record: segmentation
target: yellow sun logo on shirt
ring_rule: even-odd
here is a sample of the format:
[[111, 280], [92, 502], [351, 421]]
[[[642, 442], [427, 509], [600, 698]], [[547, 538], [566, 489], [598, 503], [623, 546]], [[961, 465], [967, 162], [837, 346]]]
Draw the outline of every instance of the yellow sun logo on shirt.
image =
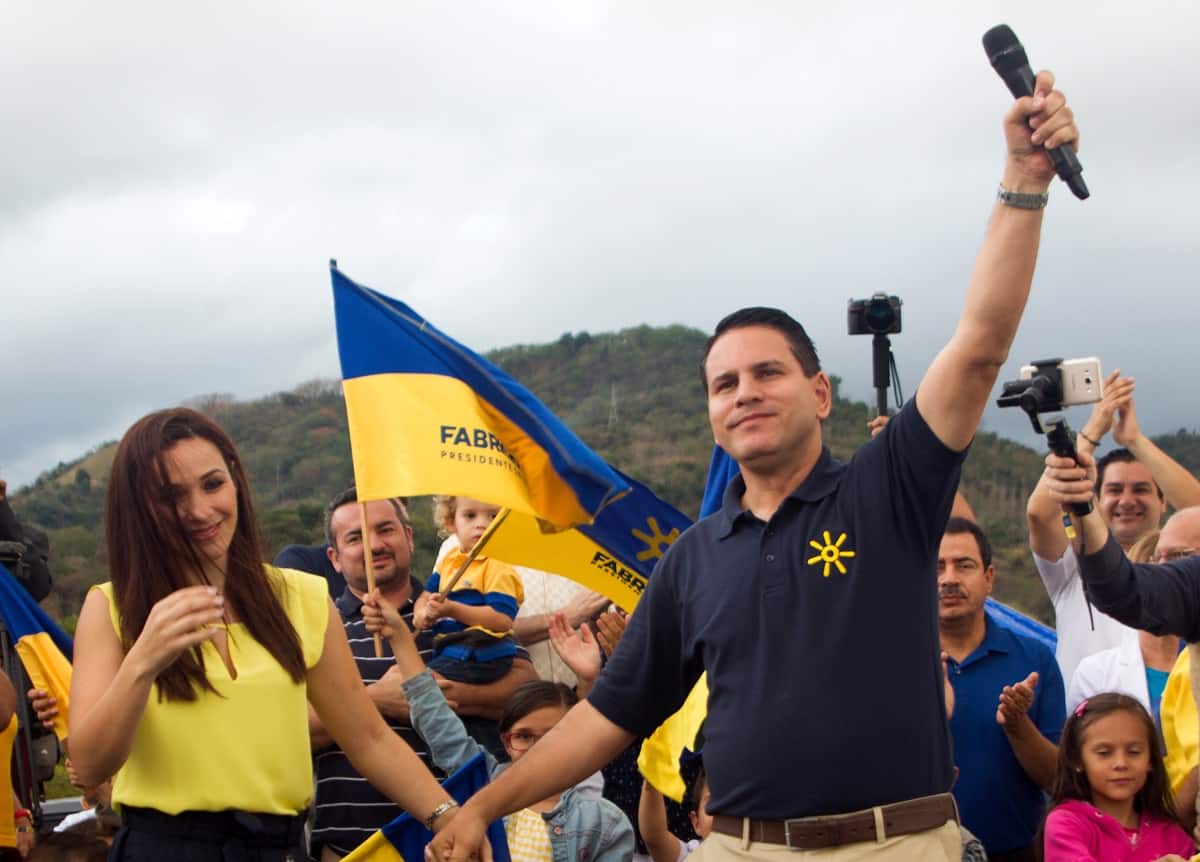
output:
[[663, 533], [655, 517], [649, 516], [647, 522], [650, 532], [644, 532], [636, 528], [631, 530], [632, 535], [646, 545], [645, 549], [637, 553], [637, 559], [644, 562], [653, 559], [661, 558], [666, 550], [680, 535], [680, 530], [676, 527], [667, 533]]
[[847, 574], [847, 568], [842, 562], [843, 558], [855, 558], [855, 551], [841, 547], [848, 537], [843, 531], [834, 542], [829, 531], [823, 531], [824, 544], [814, 539], [808, 544], [819, 552], [808, 559], [807, 564], [812, 565], [824, 565], [823, 576], [827, 578], [830, 576], [831, 566], [835, 566], [840, 574]]

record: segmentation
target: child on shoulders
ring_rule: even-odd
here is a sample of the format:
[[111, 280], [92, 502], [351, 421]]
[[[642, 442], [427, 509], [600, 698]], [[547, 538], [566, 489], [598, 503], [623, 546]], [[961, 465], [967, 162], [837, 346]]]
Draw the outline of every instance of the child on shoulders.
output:
[[477, 555], [447, 595], [441, 589], [459, 570], [473, 548], [497, 514], [499, 507], [461, 496], [436, 496], [434, 500], [434, 518], [441, 536], [457, 536], [459, 548], [446, 554], [437, 565], [414, 609], [413, 624], [419, 630], [432, 629], [435, 636], [434, 655], [428, 666], [448, 680], [479, 685], [494, 682], [507, 674], [519, 649], [512, 628], [524, 595], [519, 576], [510, 565]]

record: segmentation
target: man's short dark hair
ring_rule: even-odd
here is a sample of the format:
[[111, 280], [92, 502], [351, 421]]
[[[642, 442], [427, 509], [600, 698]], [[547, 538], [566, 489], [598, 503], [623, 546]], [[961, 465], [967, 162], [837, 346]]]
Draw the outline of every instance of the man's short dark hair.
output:
[[977, 543], [983, 568], [987, 569], [992, 563], [993, 553], [992, 546], [981, 528], [976, 522], [959, 516], [950, 517], [943, 535], [951, 535], [969, 533], [974, 536]]
[[[335, 511], [345, 504], [358, 502], [356, 486], [352, 485], [333, 498], [326, 507], [324, 515], [324, 532], [327, 543], [336, 550], [336, 537], [333, 533], [332, 518]], [[402, 526], [411, 527], [412, 523], [407, 513], [408, 499], [404, 497], [396, 497], [388, 498]]]
[[784, 311], [767, 307], [747, 307], [729, 314], [718, 323], [713, 334], [706, 343], [700, 368], [702, 382], [707, 392], [708, 383], [706, 369], [707, 358], [716, 340], [729, 330], [753, 326], [765, 326], [779, 331], [787, 340], [791, 351], [800, 364], [805, 375], [810, 378], [821, 370], [815, 346], [802, 325]]
[[[1118, 448], [1107, 453], [1096, 461], [1097, 475], [1095, 489], [1096, 496], [1099, 497], [1103, 484], [1106, 469], [1112, 463], [1140, 463], [1132, 452], [1125, 448]], [[1152, 477], [1158, 497], [1163, 500], [1164, 494], [1160, 486]]]

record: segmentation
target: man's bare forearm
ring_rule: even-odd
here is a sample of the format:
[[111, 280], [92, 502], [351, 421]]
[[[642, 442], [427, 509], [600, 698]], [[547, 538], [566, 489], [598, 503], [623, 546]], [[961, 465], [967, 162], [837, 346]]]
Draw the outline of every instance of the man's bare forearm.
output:
[[1200, 481], [1142, 433], [1128, 447], [1138, 461], [1145, 465], [1163, 493], [1168, 503], [1178, 510], [1200, 504]]
[[1054, 781], [1058, 754], [1057, 747], [1041, 733], [1027, 714], [1012, 732], [1006, 731], [1006, 735], [1016, 758], [1031, 781], [1047, 792], [1051, 791]]

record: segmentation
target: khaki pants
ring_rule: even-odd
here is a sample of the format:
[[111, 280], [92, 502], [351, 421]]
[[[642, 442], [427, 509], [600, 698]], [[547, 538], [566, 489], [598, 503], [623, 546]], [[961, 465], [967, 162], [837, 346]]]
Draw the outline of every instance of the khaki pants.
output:
[[769, 843], [744, 841], [739, 838], [714, 832], [688, 857], [690, 862], [801, 862], [857, 862], [864, 859], [873, 862], [960, 862], [962, 855], [962, 841], [959, 824], [950, 819], [942, 827], [924, 832], [888, 838], [881, 842], [860, 842], [815, 850], [792, 850], [783, 845]]

